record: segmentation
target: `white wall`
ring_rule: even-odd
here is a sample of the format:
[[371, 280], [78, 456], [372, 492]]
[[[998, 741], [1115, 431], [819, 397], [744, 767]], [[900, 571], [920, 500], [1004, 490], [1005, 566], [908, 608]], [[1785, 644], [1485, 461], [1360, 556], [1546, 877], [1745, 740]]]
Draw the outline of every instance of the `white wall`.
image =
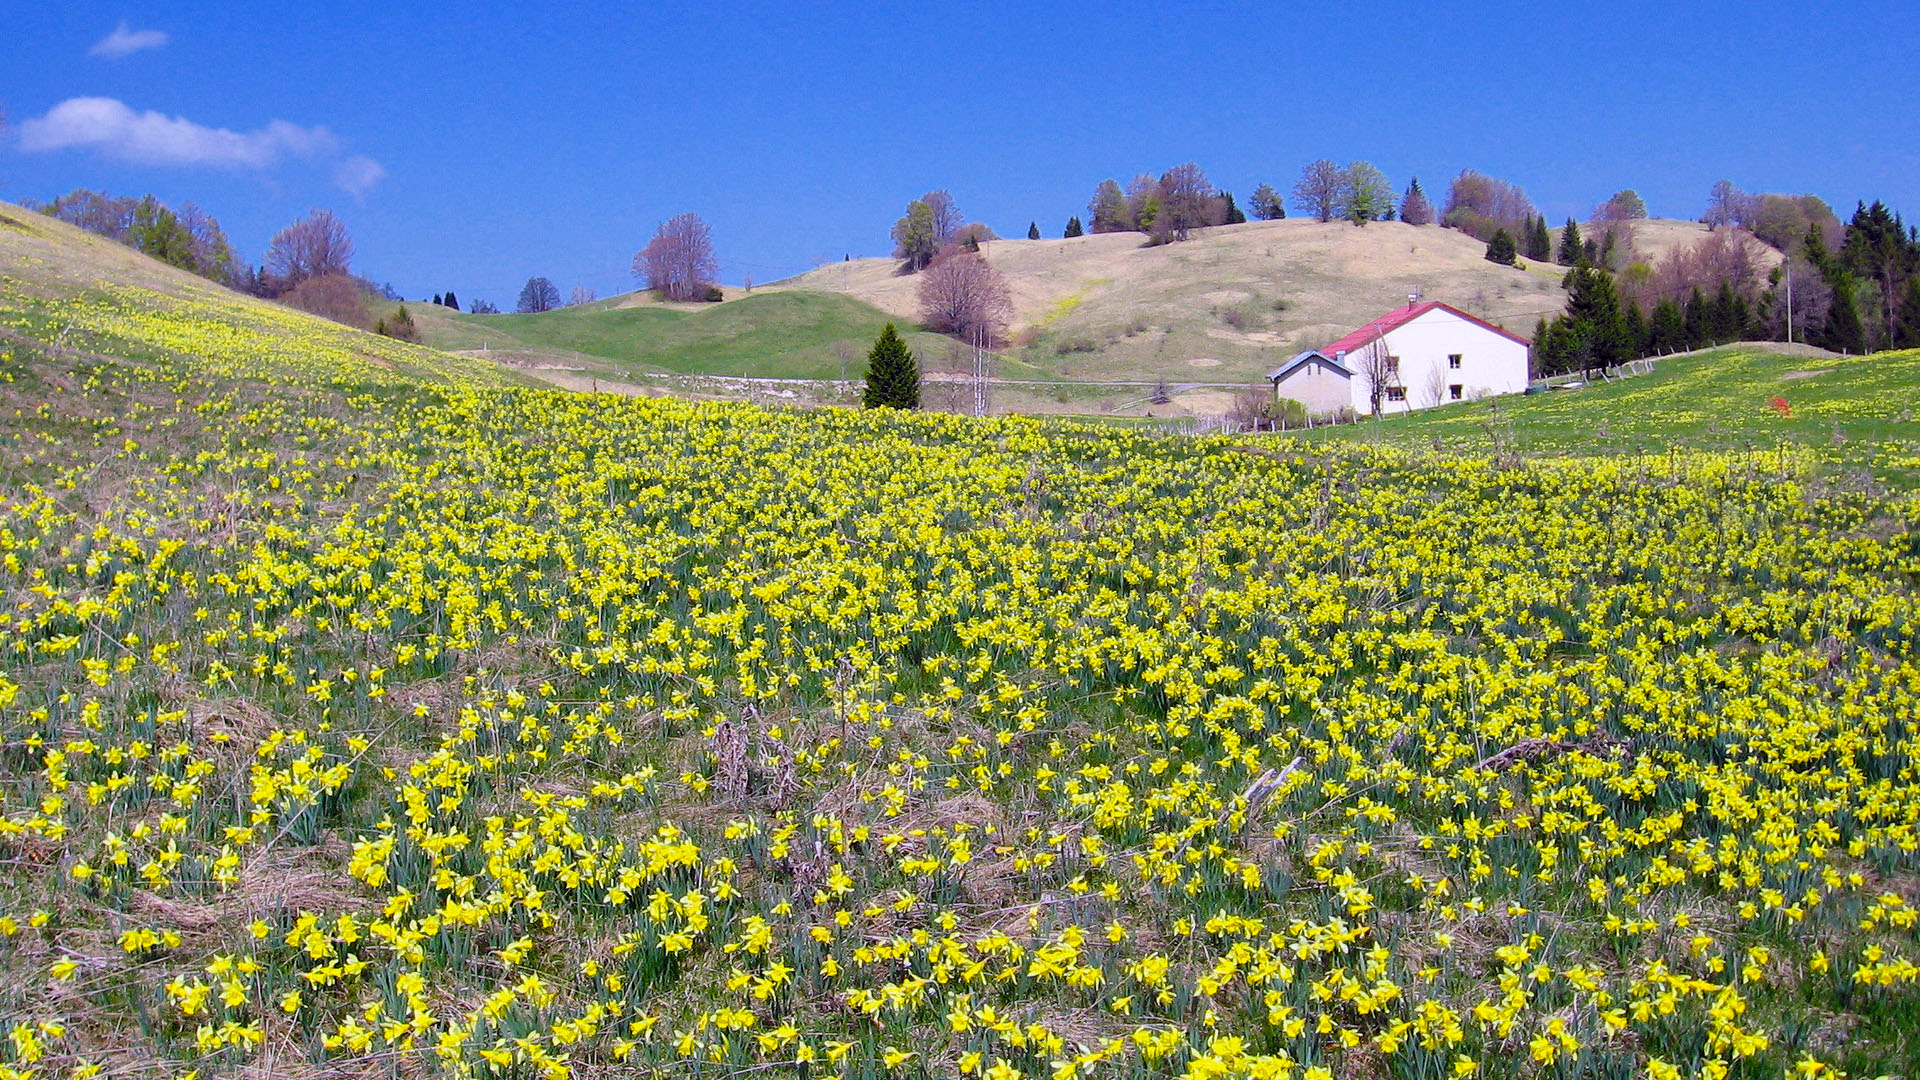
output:
[[1275, 384], [1276, 397], [1296, 400], [1301, 403], [1310, 414], [1318, 415], [1336, 413], [1349, 406], [1351, 399], [1350, 379], [1315, 359], [1301, 365]]
[[[1406, 391], [1405, 401], [1394, 402], [1382, 396], [1382, 413], [1405, 412], [1455, 400], [1470, 400], [1488, 395], [1523, 392], [1528, 384], [1528, 348], [1520, 343], [1438, 307], [1385, 335], [1389, 354], [1399, 357], [1398, 385]], [[1349, 356], [1347, 363], [1357, 371], [1351, 385], [1353, 407], [1361, 416], [1369, 412], [1369, 386], [1356, 357]], [[1450, 368], [1449, 355], [1459, 354], [1462, 366]], [[1433, 400], [1432, 387], [1436, 372], [1439, 402]], [[1458, 385], [1461, 396], [1453, 399], [1451, 389]]]

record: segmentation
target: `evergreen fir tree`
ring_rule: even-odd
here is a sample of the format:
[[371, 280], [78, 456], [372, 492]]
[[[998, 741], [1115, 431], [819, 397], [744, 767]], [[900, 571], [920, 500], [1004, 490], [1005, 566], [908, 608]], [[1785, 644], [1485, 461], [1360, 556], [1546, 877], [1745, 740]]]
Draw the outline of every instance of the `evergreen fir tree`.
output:
[[1676, 301], [1669, 297], [1661, 299], [1654, 309], [1648, 328], [1649, 354], [1662, 354], [1684, 350], [1686, 332], [1682, 309]]
[[1711, 323], [1713, 343], [1720, 344], [1737, 340], [1744, 328], [1744, 312], [1737, 310], [1739, 306], [1730, 283], [1723, 281], [1716, 293], [1711, 306]]
[[1485, 258], [1489, 261], [1501, 265], [1513, 266], [1517, 255], [1513, 236], [1503, 228], [1497, 230], [1486, 247]]
[[1084, 236], [1084, 228], [1081, 220], [1077, 215], [1070, 217], [1063, 233], [1063, 238], [1072, 238]]
[[1570, 217], [1562, 230], [1556, 260], [1560, 265], [1571, 266], [1577, 263], [1582, 257], [1584, 247], [1577, 224]]
[[1537, 321], [1533, 336], [1530, 356], [1531, 378], [1541, 378], [1559, 373], [1558, 358], [1555, 352], [1555, 327], [1543, 317]]
[[1894, 327], [1892, 347], [1898, 349], [1920, 348], [1920, 272], [1909, 277], [1900, 301]]
[[435, 293], [431, 302], [435, 305], [443, 305], [443, 299], [441, 294]]
[[445, 293], [444, 300], [446, 306], [455, 310], [459, 310], [459, 303], [453, 291], [450, 290]]
[[1542, 262], [1552, 260], [1552, 239], [1543, 215], [1536, 215], [1529, 226], [1525, 254], [1527, 258]]
[[1430, 224], [1434, 221], [1434, 210], [1415, 176], [1402, 196], [1400, 207], [1400, 221], [1418, 226]]
[[1624, 330], [1629, 356], [1634, 358], [1643, 357], [1650, 354], [1649, 339], [1649, 326], [1646, 318], [1635, 303], [1625, 303], [1623, 312]]
[[1041, 234], [1036, 222], [1030, 222], [1028, 237], [1031, 241], [1041, 239]]
[[1835, 273], [1829, 283], [1832, 293], [1832, 298], [1826, 316], [1823, 333], [1825, 348], [1849, 354], [1858, 354], [1866, 352], [1866, 335], [1859, 309], [1855, 280], [1842, 270]]
[[1221, 196], [1224, 201], [1222, 224], [1236, 224], [1245, 223], [1247, 218], [1237, 205], [1231, 192], [1222, 192]]
[[916, 360], [908, 347], [898, 334], [894, 324], [887, 323], [869, 353], [863, 405], [868, 408], [886, 407], [916, 410], [919, 406], [919, 377]]
[[1689, 350], [1703, 347], [1708, 344], [1711, 333], [1711, 318], [1708, 303], [1702, 291], [1696, 286], [1691, 292], [1684, 309], [1683, 332], [1683, 348]]
[[1589, 266], [1579, 266], [1569, 273], [1570, 291], [1565, 323], [1570, 336], [1570, 358], [1584, 373], [1619, 365], [1631, 358], [1626, 324], [1610, 274]]

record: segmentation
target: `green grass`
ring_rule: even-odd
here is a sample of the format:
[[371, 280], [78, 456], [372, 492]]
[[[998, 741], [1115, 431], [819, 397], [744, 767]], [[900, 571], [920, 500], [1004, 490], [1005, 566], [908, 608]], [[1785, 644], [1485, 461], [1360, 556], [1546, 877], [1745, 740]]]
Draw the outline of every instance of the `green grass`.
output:
[[1768, 451], [1790, 446], [1817, 450], [1833, 471], [1869, 470], [1877, 480], [1912, 487], [1920, 478], [1920, 422], [1916, 422], [1915, 390], [1920, 387], [1920, 350], [1841, 358], [1794, 356], [1755, 347], [1731, 347], [1662, 361], [1651, 374], [1525, 397], [1499, 397], [1307, 433], [1311, 438], [1356, 440], [1469, 454], [1505, 453], [1535, 456], [1637, 455], [1690, 451]]
[[[428, 344], [451, 350], [489, 349], [581, 354], [632, 372], [812, 379], [857, 378], [864, 369], [864, 355], [886, 322], [901, 322], [870, 305], [848, 297], [814, 292], [766, 293], [695, 309], [659, 306], [612, 308], [603, 303], [536, 314], [469, 315], [429, 307], [421, 328]], [[908, 327], [907, 340], [924, 365], [942, 358], [951, 346], [949, 339]]]

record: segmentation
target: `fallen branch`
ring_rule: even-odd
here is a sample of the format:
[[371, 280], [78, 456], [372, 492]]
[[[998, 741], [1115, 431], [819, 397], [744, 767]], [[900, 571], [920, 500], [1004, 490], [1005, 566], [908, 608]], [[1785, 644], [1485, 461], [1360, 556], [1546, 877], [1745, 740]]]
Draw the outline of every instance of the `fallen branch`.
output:
[[1616, 749], [1632, 753], [1631, 740], [1620, 740], [1603, 736], [1586, 742], [1568, 743], [1542, 738], [1524, 740], [1483, 759], [1473, 766], [1474, 771], [1501, 771], [1521, 763], [1528, 763], [1569, 753], [1579, 752], [1598, 757]]
[[1277, 774], [1271, 769], [1267, 770], [1250, 785], [1244, 797], [1246, 808], [1239, 834], [1240, 838], [1245, 837], [1275, 791], [1280, 789], [1303, 762], [1303, 757], [1297, 757]]

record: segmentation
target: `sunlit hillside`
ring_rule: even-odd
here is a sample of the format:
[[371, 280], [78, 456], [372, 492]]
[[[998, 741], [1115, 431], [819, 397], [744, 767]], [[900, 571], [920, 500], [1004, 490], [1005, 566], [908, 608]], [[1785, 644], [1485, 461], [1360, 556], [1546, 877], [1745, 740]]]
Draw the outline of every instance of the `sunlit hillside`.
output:
[[[1642, 454], [1552, 456], [1277, 439], [1183, 439], [1043, 420], [656, 400], [508, 385], [490, 364], [381, 340], [185, 283], [5, 209], [0, 253], [0, 1077], [688, 1077], [735, 1080], [1835, 1078], [1901, 1074], [1920, 1056], [1919, 508], [1910, 492], [1834, 480], [1860, 451], [1833, 441]], [[1910, 453], [1889, 428], [1853, 427], [1883, 453]]]

